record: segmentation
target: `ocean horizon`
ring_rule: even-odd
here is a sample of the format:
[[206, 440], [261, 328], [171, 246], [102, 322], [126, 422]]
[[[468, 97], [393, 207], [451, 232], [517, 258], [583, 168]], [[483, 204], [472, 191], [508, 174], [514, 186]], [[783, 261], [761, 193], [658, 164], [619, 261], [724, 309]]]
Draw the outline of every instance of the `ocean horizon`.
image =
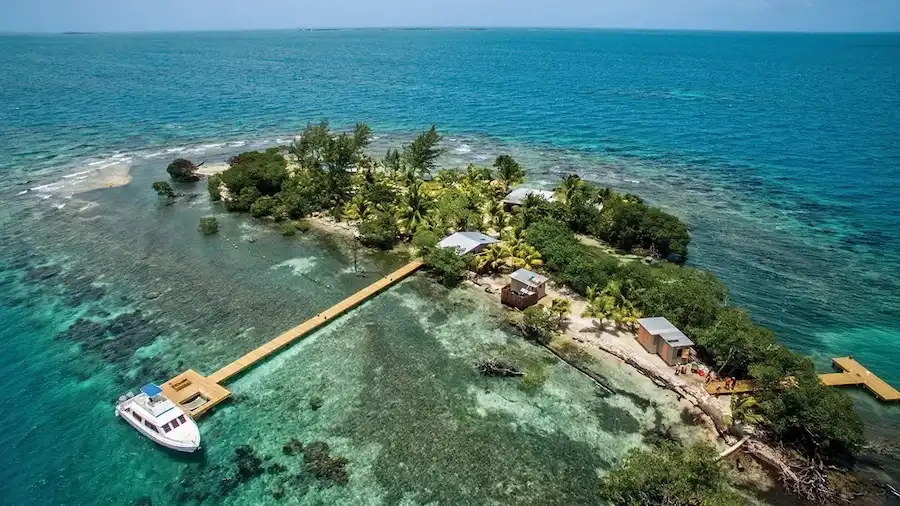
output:
[[900, 31], [863, 31], [847, 30], [817, 31], [765, 29], [749, 30], [736, 29], [680, 28], [646, 28], [636, 27], [580, 26], [474, 25], [470, 26], [460, 25], [435, 26], [421, 25], [403, 26], [303, 26], [280, 28], [245, 28], [152, 30], [94, 31], [69, 30], [65, 31], [38, 31], [34, 32], [22, 31], [0, 32], [0, 36], [23, 36], [34, 35], [41, 36], [64, 35], [123, 35], [134, 34], [230, 33], [253, 32], [257, 33], [274, 32], [315, 31], [476, 31], [534, 31], [611, 32], [652, 33], [656, 32], [671, 33], [756, 34], [839, 35], [897, 35]]
[[[236, 444], [258, 437], [259, 451], [277, 453], [291, 431], [269, 419], [288, 419], [300, 437], [325, 438], [357, 464], [350, 492], [310, 487], [296, 500], [352, 502], [354, 498], [466, 500], [464, 480], [487, 484], [488, 467], [468, 463], [463, 478], [429, 494], [402, 477], [404, 458], [418, 463], [413, 440], [386, 433], [365, 416], [392, 402], [387, 392], [365, 385], [380, 360], [390, 372], [382, 381], [413, 398], [401, 406], [455, 426], [473, 423], [474, 441], [495, 435], [520, 463], [507, 471], [519, 479], [541, 479], [536, 467], [543, 457], [587, 480], [579, 469], [603, 469], [641, 436], [644, 416], [678, 419], [638, 378], [620, 377], [623, 393], [601, 400], [561, 369], [549, 381], [576, 383], [574, 395], [542, 405], [511, 391], [476, 393], [484, 386], [463, 371], [480, 349], [509, 345], [528, 360], [546, 360], [519, 346], [495, 316], [413, 279], [236, 383], [240, 398], [200, 424], [212, 447], [203, 462], [182, 461], [154, 450], [112, 418], [112, 401], [122, 393], [192, 366], [205, 374], [366, 283], [353, 275], [345, 243], [315, 235], [288, 242], [252, 220], [228, 214], [203, 199], [161, 207], [149, 188], [175, 156], [217, 164], [242, 151], [283, 144], [308, 123], [327, 118], [337, 130], [365, 120], [375, 132], [374, 153], [382, 154], [435, 123], [445, 142], [441, 166], [489, 165], [497, 154], [511, 154], [525, 167], [528, 184], [550, 189], [567, 173], [638, 196], [684, 219], [692, 233], [688, 264], [713, 271], [730, 289], [729, 303], [747, 309], [754, 321], [775, 331], [781, 343], [814, 359], [819, 371], [828, 372], [831, 358], [850, 354], [885, 380], [900, 388], [900, 277], [900, 144], [895, 140], [900, 114], [900, 34], [570, 29], [392, 29], [104, 33], [100, 36], [2, 35], [0, 41], [0, 209], [1, 329], [0, 390], [7, 447], [0, 478], [11, 504], [118, 502], [151, 496], [154, 504], [211, 501], [216, 485], [201, 477], [226, 467]], [[873, 442], [891, 442], [900, 421], [900, 407], [883, 405], [862, 390], [850, 390]], [[448, 362], [448, 377], [423, 379], [402, 367], [402, 361], [419, 353], [433, 365]], [[114, 346], [93, 340], [84, 319], [134, 331]], [[273, 501], [265, 486], [253, 482], [224, 499], [228, 504]], [[588, 481], [567, 492], [540, 490], [547, 503], [566, 504], [588, 496]], [[460, 462], [471, 462], [480, 448], [463, 444], [464, 432], [451, 432], [434, 450], [458, 444]], [[213, 213], [223, 222], [222, 238], [198, 238], [196, 220]], [[319, 388], [335, 403], [317, 416], [297, 406]], [[372, 273], [390, 272], [398, 259], [368, 253], [364, 261]], [[530, 408], [512, 430], [503, 394]], [[447, 390], [451, 415], [420, 399]], [[148, 480], [135, 494], [116, 479], [123, 468], [127, 478]], [[93, 189], [99, 179], [131, 178], [126, 186]], [[543, 410], [563, 420], [561, 432], [552, 432]], [[896, 481], [896, 455], [879, 464]], [[478, 329], [461, 344], [450, 339], [466, 328]], [[378, 423], [407, 423], [393, 410]], [[549, 434], [570, 456], [539, 441]], [[599, 427], [588, 435], [577, 435], [577, 423]], [[103, 430], [97, 441], [83, 437], [95, 425]], [[640, 390], [650, 404], [631, 398], [629, 390]], [[128, 466], [137, 455], [149, 457], [132, 471]], [[417, 436], [438, 437], [419, 426]]]

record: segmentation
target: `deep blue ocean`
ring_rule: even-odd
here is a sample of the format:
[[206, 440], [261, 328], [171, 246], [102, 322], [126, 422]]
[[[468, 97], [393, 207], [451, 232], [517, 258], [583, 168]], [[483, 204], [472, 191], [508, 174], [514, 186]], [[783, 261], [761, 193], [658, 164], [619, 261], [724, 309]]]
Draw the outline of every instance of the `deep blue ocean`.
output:
[[[152, 448], [122, 449], [130, 434], [109, 421], [111, 401], [125, 389], [193, 364], [158, 365], [173, 350], [204, 361], [228, 348], [195, 336], [242, 336], [259, 327], [257, 341], [325, 305], [319, 298], [274, 318], [260, 313], [286, 304], [278, 297], [303, 290], [287, 285], [269, 293], [281, 270], [241, 271], [245, 259], [193, 236], [197, 216], [210, 212], [209, 204], [185, 203], [188, 219], [157, 207], [148, 187], [175, 154], [218, 163], [243, 149], [283, 142], [309, 122], [327, 118], [338, 129], [366, 120], [378, 136], [378, 149], [399, 144], [434, 123], [445, 136], [445, 164], [487, 163], [500, 152], [510, 152], [525, 165], [531, 183], [550, 187], [566, 172], [637, 195], [685, 219], [691, 228], [690, 264], [714, 271], [730, 287], [730, 302], [748, 309], [755, 321], [776, 331], [781, 343], [813, 356], [824, 371], [833, 357], [851, 354], [884, 379], [900, 387], [900, 57], [900, 34], [833, 35], [679, 32], [515, 30], [360, 30], [17, 36], [0, 36], [0, 266], [0, 401], [2, 412], [0, 489], [9, 503], [88, 503], [92, 498], [115, 505], [149, 494], [157, 504], [180, 496], [145, 492], [132, 496], [109, 469], [99, 473], [103, 455], [131, 451], [137, 461]], [[80, 317], [109, 320], [136, 310], [141, 319], [124, 322], [135, 327], [163, 326], [111, 350], [67, 329]], [[346, 269], [347, 258], [308, 243], [304, 254], [261, 240], [268, 254], [304, 276], [321, 275], [322, 262]], [[895, 439], [900, 406], [881, 406], [864, 392], [853, 393], [876, 441]], [[128, 480], [159, 484], [196, 464], [118, 462]], [[80, 194], [71, 190], [102, 169], [130, 166], [132, 184]], [[257, 226], [232, 216], [224, 234], [239, 242]], [[386, 498], [464, 500], [461, 495], [416, 496], [411, 485]], [[364, 282], [346, 276], [332, 282], [334, 299]], [[173, 285], [202, 293], [169, 302], [164, 295]], [[240, 419], [238, 406], [229, 406], [217, 420]], [[392, 260], [372, 258], [373, 270], [389, 270]], [[215, 288], [217, 282], [245, 303], [237, 304]], [[355, 500], [325, 495], [300, 502]], [[255, 503], [262, 491], [233, 500]], [[544, 496], [544, 504], [579, 500]], [[102, 419], [100, 434], [91, 433], [92, 419]]]

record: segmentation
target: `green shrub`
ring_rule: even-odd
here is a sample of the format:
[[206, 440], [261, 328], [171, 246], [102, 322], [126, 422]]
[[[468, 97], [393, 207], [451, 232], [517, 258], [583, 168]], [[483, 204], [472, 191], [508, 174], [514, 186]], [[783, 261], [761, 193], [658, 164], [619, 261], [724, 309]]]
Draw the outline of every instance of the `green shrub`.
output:
[[419, 250], [420, 255], [424, 256], [434, 249], [439, 241], [438, 235], [431, 229], [424, 227], [420, 227], [413, 236], [412, 241], [412, 245]]
[[526, 368], [522, 380], [522, 389], [528, 392], [534, 392], [540, 389], [544, 385], [549, 375], [548, 367], [541, 365], [533, 365]]
[[217, 175], [213, 175], [208, 179], [207, 186], [208, 193], [212, 201], [221, 201], [221, 189], [220, 191], [221, 178]]
[[558, 273], [560, 280], [583, 295], [589, 287], [604, 287], [615, 275], [619, 266], [619, 260], [594, 248], [581, 244], [570, 229], [563, 223], [553, 220], [543, 220], [529, 227], [526, 233], [528, 242], [538, 249], [547, 268]]
[[161, 197], [171, 198], [175, 196], [175, 191], [168, 182], [164, 181], [157, 181], [152, 184], [153, 191], [156, 191], [157, 195]]
[[276, 198], [264, 195], [256, 199], [250, 206], [250, 212], [252, 216], [259, 218], [272, 215], [280, 204]]
[[[622, 279], [635, 285], [639, 281], [645, 284], [635, 287], [626, 295], [645, 315], [662, 316], [683, 330], [707, 327], [715, 324], [719, 311], [724, 308], [727, 297], [727, 288], [710, 272], [666, 263], [654, 266], [643, 266], [648, 275], [639, 280]], [[634, 272], [639, 268], [635, 268], [630, 272]]]
[[[843, 391], [823, 385], [813, 370], [811, 363], [804, 371], [793, 374], [793, 386], [787, 389], [782, 386], [760, 390], [754, 394], [768, 425], [779, 440], [790, 442], [808, 454], [827, 458], [842, 458], [857, 451], [864, 443], [864, 426], [858, 414], [854, 409], [852, 399]], [[762, 368], [771, 367], [767, 362], [751, 366], [751, 374], [761, 376], [755, 381], [766, 382]], [[784, 379], [783, 371], [778, 371], [780, 378]], [[788, 355], [794, 355], [783, 348], [779, 347]], [[775, 378], [769, 375], [769, 385]]]
[[525, 309], [524, 313], [523, 326], [526, 336], [545, 344], [549, 343], [556, 334], [557, 324], [550, 309], [541, 304], [537, 304]]
[[200, 219], [199, 230], [205, 235], [212, 235], [217, 233], [219, 229], [219, 225], [218, 220], [214, 217], [204, 217]]
[[716, 460], [717, 451], [710, 443], [700, 442], [685, 448], [673, 442], [663, 441], [647, 449], [640, 448], [629, 451], [621, 462], [604, 478], [599, 497], [613, 504], [635, 506], [654, 506], [663, 504], [674, 506], [741, 506], [751, 504], [730, 486], [724, 466]]
[[612, 194], [604, 202], [603, 210], [588, 227], [590, 233], [618, 248], [625, 250], [653, 253], [662, 258], [677, 256], [681, 259], [686, 258], [690, 237], [686, 226], [680, 219], [657, 208], [649, 207], [640, 200]]
[[444, 286], [453, 287], [457, 285], [462, 281], [468, 265], [467, 258], [460, 256], [451, 248], [433, 248], [424, 258], [424, 262], [427, 268], [436, 275], [438, 279]]
[[399, 235], [399, 231], [394, 217], [388, 213], [380, 212], [373, 219], [369, 219], [362, 222], [359, 227], [359, 238], [361, 243], [367, 246], [382, 249], [390, 249], [397, 242]]
[[[272, 196], [282, 190], [282, 186], [288, 177], [286, 160], [278, 148], [271, 148], [263, 152], [254, 151], [242, 153], [228, 160], [230, 168], [221, 173], [220, 178], [232, 196], [249, 195], [248, 189], [252, 188], [257, 198], [263, 195]], [[249, 211], [251, 205], [255, 199], [245, 203], [232, 210]]]
[[173, 180], [181, 182], [195, 182], [199, 180], [199, 177], [195, 174], [199, 167], [187, 159], [179, 158], [171, 162], [167, 167], [167, 171]]
[[295, 221], [290, 221], [283, 223], [280, 227], [281, 234], [284, 236], [292, 236], [299, 232], [305, 232], [310, 229], [310, 225], [306, 221], [300, 220]]
[[237, 211], [244, 212], [249, 211], [252, 206], [261, 195], [258, 189], [253, 186], [247, 186], [242, 189], [240, 193], [231, 196], [229, 199], [225, 200], [225, 207], [230, 211]]

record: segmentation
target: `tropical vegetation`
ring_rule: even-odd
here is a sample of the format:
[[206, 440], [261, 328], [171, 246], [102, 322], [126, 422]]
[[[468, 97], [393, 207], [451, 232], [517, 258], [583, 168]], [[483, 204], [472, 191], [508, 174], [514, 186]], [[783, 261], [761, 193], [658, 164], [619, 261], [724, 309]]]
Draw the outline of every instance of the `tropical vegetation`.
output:
[[172, 179], [179, 182], [195, 182], [199, 180], [199, 176], [197, 176], [196, 172], [200, 167], [189, 160], [181, 158], [177, 158], [167, 166], [167, 171]]
[[[524, 238], [544, 256], [546, 268], [562, 281], [590, 300], [586, 317], [616, 320], [629, 327], [640, 314], [665, 317], [692, 338], [713, 366], [724, 375], [756, 381], [758, 390], [754, 395], [754, 412], [761, 416], [755, 421], [778, 442], [786, 444], [807, 455], [828, 458], [853, 453], [863, 442], [862, 424], [846, 393], [820, 384], [810, 360], [778, 344], [772, 332], [754, 324], [744, 311], [727, 306], [727, 288], [708, 271], [666, 263], [648, 265], [642, 262], [624, 261], [597, 248], [583, 244], [570, 229], [557, 220], [546, 219], [528, 227]], [[791, 388], [784, 387], [787, 377], [791, 382]]]
[[[508, 272], [521, 267], [544, 270], [589, 300], [585, 316], [621, 329], [633, 329], [641, 315], [664, 316], [691, 337], [708, 360], [721, 374], [754, 380], [760, 388], [750, 400], [741, 398], [736, 421], [756, 425], [776, 441], [807, 455], [833, 457], [853, 452], [862, 444], [862, 425], [847, 394], [821, 385], [809, 360], [777, 344], [772, 332], [754, 324], [746, 313], [728, 305], [728, 290], [711, 272], [680, 265], [687, 258], [689, 239], [688, 227], [678, 218], [644, 202], [640, 197], [596, 186], [574, 174], [566, 175], [555, 189], [553, 202], [529, 194], [518, 207], [502, 203], [507, 192], [525, 179], [521, 165], [508, 155], [498, 156], [491, 167], [469, 166], [459, 169], [438, 167], [441, 137], [433, 126], [399, 149], [391, 149], [379, 160], [368, 153], [372, 135], [368, 126], [360, 122], [349, 132], [332, 132], [327, 122], [309, 124], [289, 146], [241, 154], [229, 160], [229, 169], [208, 181], [211, 199], [221, 199], [226, 209], [278, 222], [317, 215], [354, 222], [364, 245], [386, 249], [402, 241], [411, 241], [428, 268], [447, 287], [460, 283], [469, 268], [481, 273]], [[560, 302], [555, 307], [535, 306], [525, 311], [523, 327], [530, 336], [547, 343], [571, 308]], [[501, 239], [476, 257], [460, 257], [454, 251], [434, 247], [440, 238], [460, 230], [482, 231]], [[632, 261], [590, 245], [594, 238], [622, 251], [671, 260], [651, 263]], [[688, 449], [681, 458], [694, 459], [696, 450]], [[652, 497], [669, 497], [657, 490]]]
[[726, 470], [717, 459], [717, 452], [711, 444], [704, 442], [695, 443], [685, 447], [670, 441], [660, 441], [648, 448], [632, 449], [624, 458], [622, 462], [605, 477], [600, 493], [600, 497], [613, 504], [633, 506], [741, 506], [751, 504], [730, 486]]
[[199, 226], [199, 230], [205, 235], [213, 235], [217, 233], [219, 229], [219, 225], [218, 220], [214, 217], [204, 217], [200, 219]]
[[157, 181], [152, 184], [152, 189], [156, 192], [158, 196], [167, 198], [168, 199], [175, 197], [176, 193], [175, 191], [169, 183], [165, 181]]

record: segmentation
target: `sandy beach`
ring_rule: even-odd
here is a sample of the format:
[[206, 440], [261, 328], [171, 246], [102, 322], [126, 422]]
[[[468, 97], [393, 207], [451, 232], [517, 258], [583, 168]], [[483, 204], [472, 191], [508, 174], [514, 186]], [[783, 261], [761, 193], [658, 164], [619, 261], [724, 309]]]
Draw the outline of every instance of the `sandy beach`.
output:
[[56, 195], [68, 198], [75, 195], [99, 189], [119, 187], [127, 185], [132, 181], [131, 170], [131, 164], [127, 162], [111, 162], [97, 168], [90, 168], [76, 171], [70, 174], [65, 175], [56, 181], [32, 187], [22, 193], [34, 193], [43, 194], [47, 196]]
[[[546, 296], [538, 303], [549, 306], [554, 298], [565, 298], [572, 301], [572, 311], [565, 320], [563, 332], [556, 340], [556, 344], [576, 346], [598, 360], [618, 360], [638, 373], [648, 377], [658, 386], [674, 392], [680, 399], [680, 403], [698, 419], [703, 421], [710, 440], [717, 440], [718, 433], [714, 425], [697, 406], [699, 402], [704, 402], [718, 409], [723, 416], [730, 415], [730, 396], [713, 397], [705, 391], [704, 377], [695, 374], [675, 375], [675, 368], [665, 363], [659, 356], [646, 352], [636, 339], [636, 335], [632, 332], [611, 329], [608, 325], [603, 327], [593, 318], [582, 317], [588, 302], [581, 296], [551, 281], [547, 286]], [[500, 289], [508, 283], [509, 275], [496, 275], [476, 277], [466, 283], [470, 288], [488, 293], [500, 305]], [[625, 364], [623, 357], [636, 366]]]
[[221, 163], [205, 163], [198, 168], [196, 174], [201, 176], [208, 177], [221, 173], [228, 169], [229, 165], [223, 162]]

